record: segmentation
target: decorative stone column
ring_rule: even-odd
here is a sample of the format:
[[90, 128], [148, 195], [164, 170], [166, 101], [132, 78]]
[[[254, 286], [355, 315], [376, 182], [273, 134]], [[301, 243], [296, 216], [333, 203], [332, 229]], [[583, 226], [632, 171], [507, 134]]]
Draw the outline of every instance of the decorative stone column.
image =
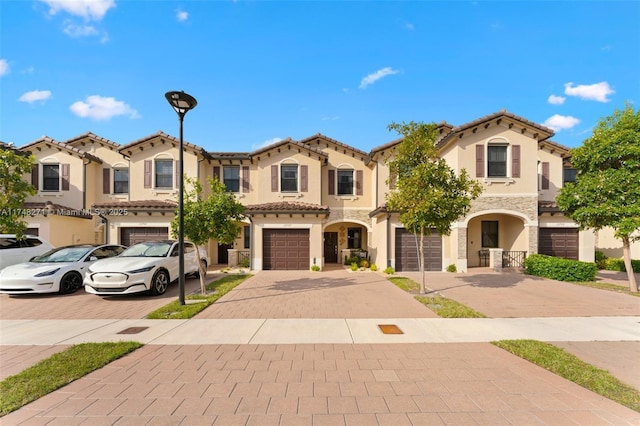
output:
[[496, 272], [502, 272], [503, 266], [502, 260], [503, 248], [490, 248], [489, 251], [490, 258], [489, 261], [489, 266]]

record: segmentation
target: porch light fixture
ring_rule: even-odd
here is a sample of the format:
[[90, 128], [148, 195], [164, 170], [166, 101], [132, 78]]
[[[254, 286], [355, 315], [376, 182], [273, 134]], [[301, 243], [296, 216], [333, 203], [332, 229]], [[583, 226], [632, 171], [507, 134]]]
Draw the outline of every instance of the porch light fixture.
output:
[[178, 211], [179, 223], [178, 237], [179, 247], [179, 275], [178, 279], [179, 289], [179, 301], [180, 305], [185, 305], [184, 246], [184, 216], [183, 212], [184, 206], [184, 181], [183, 172], [184, 168], [183, 157], [183, 123], [184, 117], [188, 111], [196, 107], [197, 103], [196, 99], [183, 91], [170, 91], [165, 94], [166, 99], [178, 115], [180, 124], [178, 173], [179, 179], [178, 191], [179, 191]]

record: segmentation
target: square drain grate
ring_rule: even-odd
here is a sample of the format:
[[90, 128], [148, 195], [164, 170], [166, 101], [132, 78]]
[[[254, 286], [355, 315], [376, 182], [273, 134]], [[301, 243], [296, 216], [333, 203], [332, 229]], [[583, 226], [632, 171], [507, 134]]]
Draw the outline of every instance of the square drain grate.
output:
[[397, 326], [392, 324], [380, 324], [378, 326], [383, 333], [384, 334], [403, 334], [402, 330]]
[[137, 334], [149, 328], [150, 327], [129, 327], [117, 333], [118, 334]]

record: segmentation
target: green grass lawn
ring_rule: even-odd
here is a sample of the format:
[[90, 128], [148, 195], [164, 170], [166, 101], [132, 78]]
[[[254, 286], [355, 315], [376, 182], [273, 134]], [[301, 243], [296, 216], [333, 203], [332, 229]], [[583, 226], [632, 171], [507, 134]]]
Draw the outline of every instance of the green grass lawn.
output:
[[628, 286], [623, 286], [615, 284], [598, 282], [571, 282], [572, 284], [601, 289], [631, 295], [636, 297], [640, 297], [640, 292], [631, 292]]
[[[423, 304], [439, 316], [445, 318], [483, 318], [487, 316], [451, 299], [446, 298], [436, 295], [431, 296], [415, 296], [416, 300]], [[395, 284], [399, 288], [410, 293], [417, 293], [420, 289], [420, 285], [411, 279], [404, 277], [389, 277], [388, 280]]]
[[491, 343], [550, 371], [585, 388], [634, 410], [640, 412], [640, 391], [620, 381], [608, 372], [593, 366], [583, 361], [562, 349], [547, 343], [533, 340], [504, 340]]
[[210, 283], [206, 286], [207, 295], [188, 295], [185, 300], [185, 305], [180, 305], [177, 300], [170, 303], [154, 311], [147, 315], [147, 319], [188, 319], [193, 317], [233, 289], [244, 281], [253, 275], [249, 274], [227, 275], [217, 280]]
[[13, 376], [8, 377], [0, 383], [0, 416], [3, 416], [94, 371], [123, 356], [141, 347], [141, 343], [130, 341], [124, 342], [88, 343], [72, 346], [32, 366]]

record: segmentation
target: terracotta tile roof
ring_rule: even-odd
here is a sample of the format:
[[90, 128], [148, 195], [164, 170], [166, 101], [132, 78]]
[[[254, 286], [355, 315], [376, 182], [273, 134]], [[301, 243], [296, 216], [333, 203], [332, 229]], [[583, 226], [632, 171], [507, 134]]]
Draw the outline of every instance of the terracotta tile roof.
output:
[[47, 136], [43, 136], [43, 137], [35, 141], [21, 147], [20, 146], [20, 150], [29, 152], [34, 153], [34, 150], [37, 146], [42, 144], [56, 147], [76, 155], [81, 158], [85, 158], [97, 163], [102, 164], [103, 162], [101, 159], [91, 154], [55, 140]]
[[77, 136], [64, 141], [64, 143], [69, 144], [73, 144], [78, 142], [83, 139], [88, 138], [99, 142], [114, 148], [119, 148], [120, 144], [99, 136], [91, 132], [87, 132]]
[[246, 206], [245, 213], [249, 214], [260, 213], [321, 213], [328, 214], [330, 209], [326, 206], [314, 204], [297, 202], [286, 202], [276, 202], [251, 205]]
[[[404, 138], [400, 136], [400, 138], [394, 140], [379, 146], [373, 148], [369, 155], [372, 157], [377, 153], [388, 149], [393, 147], [398, 144], [402, 142]], [[437, 126], [440, 133], [440, 138], [444, 137], [450, 133], [454, 127], [454, 126], [450, 124], [445, 121], [441, 121]]]
[[314, 153], [315, 154], [325, 157], [328, 155], [322, 151], [318, 149], [294, 140], [288, 137], [280, 141], [254, 151], [250, 153], [251, 157], [257, 156], [263, 153], [276, 149], [280, 148], [286, 145], [290, 144]]
[[123, 201], [99, 203], [94, 203], [91, 208], [98, 209], [125, 209], [133, 211], [174, 211], [177, 207], [177, 202], [170, 200], [138, 200], [134, 201]]
[[251, 154], [247, 152], [213, 152], [209, 151], [208, 153], [211, 159], [216, 160], [246, 160], [251, 159]]
[[517, 121], [523, 125], [534, 129], [541, 133], [540, 141], [544, 140], [552, 136], [554, 132], [552, 129], [526, 119], [503, 109], [497, 112], [485, 116], [459, 126], [454, 127], [450, 133], [442, 136], [436, 141], [436, 145], [441, 146], [445, 145], [455, 135], [477, 126], [487, 123], [495, 119], [495, 120], [506, 119], [512, 121]]
[[48, 202], [23, 202], [22, 207], [27, 210], [33, 211], [35, 215], [49, 215], [68, 216], [77, 217], [85, 219], [90, 219], [92, 216], [90, 212], [85, 210], [73, 208], [47, 201]]
[[[120, 147], [119, 152], [125, 155], [124, 151], [131, 151], [131, 149], [137, 146], [153, 142], [155, 138], [165, 139], [175, 143], [177, 146], [179, 143], [179, 139], [166, 133], [159, 131], [154, 134], [152, 134]], [[197, 154], [202, 154], [205, 158], [209, 158], [209, 154], [203, 148], [183, 140], [183, 147]]]
[[546, 147], [551, 150], [554, 151], [559, 151], [562, 157], [569, 157], [571, 149], [554, 141], [547, 139], [548, 140], [540, 141], [539, 143], [539, 147]]
[[3, 142], [4, 141], [0, 141], [0, 149], [11, 150], [20, 155], [28, 155], [28, 153], [23, 151], [12, 144]]
[[310, 146], [309, 144], [313, 141], [319, 139], [323, 139], [327, 141], [343, 148], [347, 149], [364, 156], [369, 154], [354, 147], [331, 138], [318, 132], [314, 135], [303, 139], [299, 141], [301, 143], [305, 145]]

